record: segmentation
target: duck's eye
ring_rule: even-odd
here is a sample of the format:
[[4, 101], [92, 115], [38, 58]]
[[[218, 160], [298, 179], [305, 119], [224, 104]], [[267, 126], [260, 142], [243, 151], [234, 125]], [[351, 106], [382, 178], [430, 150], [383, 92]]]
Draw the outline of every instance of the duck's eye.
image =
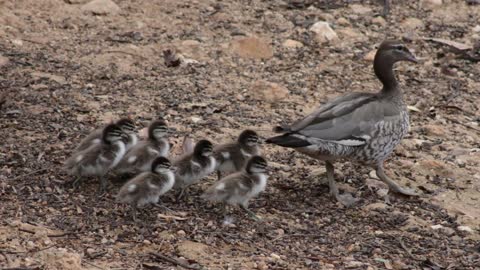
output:
[[396, 50], [400, 51], [404, 51], [407, 49], [402, 45], [396, 45], [395, 48]]

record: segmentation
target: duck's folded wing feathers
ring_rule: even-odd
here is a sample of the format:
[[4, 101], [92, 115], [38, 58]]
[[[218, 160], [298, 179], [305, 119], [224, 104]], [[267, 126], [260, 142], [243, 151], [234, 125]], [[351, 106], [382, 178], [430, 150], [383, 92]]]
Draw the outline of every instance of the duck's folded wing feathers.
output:
[[357, 146], [365, 144], [370, 137], [373, 129], [381, 121], [393, 121], [400, 116], [400, 108], [382, 100], [377, 98], [375, 95], [358, 93], [349, 95], [332, 101], [324, 105], [308, 116], [290, 126], [286, 134], [269, 139], [270, 142], [289, 147], [301, 147], [318, 143], [321, 141], [329, 141], [344, 145]]

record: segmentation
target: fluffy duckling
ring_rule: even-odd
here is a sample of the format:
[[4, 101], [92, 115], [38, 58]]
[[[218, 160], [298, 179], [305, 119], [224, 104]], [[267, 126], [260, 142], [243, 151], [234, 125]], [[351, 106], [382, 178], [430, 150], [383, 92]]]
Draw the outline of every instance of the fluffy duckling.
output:
[[[133, 121], [127, 118], [122, 118], [116, 122], [116, 125], [125, 132], [129, 136], [126, 145], [127, 150], [138, 142], [138, 138], [135, 132], [135, 125]], [[84, 150], [88, 148], [94, 144], [101, 144], [103, 131], [106, 127], [96, 129], [90, 133], [87, 137], [83, 139], [74, 151], [79, 152]]]
[[167, 124], [162, 120], [156, 120], [151, 123], [148, 129], [148, 138], [137, 143], [129, 150], [127, 152], [116, 168], [116, 171], [120, 173], [136, 173], [145, 172], [151, 170], [151, 166], [154, 159], [160, 156], [167, 157], [171, 146], [165, 136], [168, 132]]
[[126, 151], [125, 143], [128, 139], [128, 135], [116, 124], [108, 124], [103, 130], [100, 143], [95, 143], [86, 149], [81, 151], [76, 151], [65, 163], [65, 169], [69, 174], [77, 177], [73, 183], [75, 187], [80, 179], [81, 178], [94, 176], [100, 178], [100, 190], [102, 193], [106, 190], [107, 183], [104, 177], [109, 171], [109, 170], [117, 165], [124, 155]]
[[225, 177], [210, 187], [201, 197], [210, 201], [222, 202], [229, 205], [239, 205], [249, 214], [255, 219], [259, 219], [253, 212], [248, 209], [248, 204], [249, 200], [257, 196], [261, 192], [265, 190], [267, 182], [267, 161], [263, 158], [259, 156], [254, 156], [248, 160], [248, 162], [242, 171], [231, 174]]
[[122, 203], [130, 204], [132, 208], [132, 217], [135, 222], [136, 220], [136, 209], [151, 203], [153, 204], [157, 204], [161, 195], [165, 194], [167, 192], [173, 187], [175, 180], [174, 171], [169, 160], [164, 157], [157, 157], [152, 163], [150, 172], [143, 172], [127, 182], [120, 190], [117, 196], [117, 202]]
[[177, 168], [175, 176], [175, 188], [182, 188], [178, 198], [182, 197], [185, 191], [190, 185], [195, 183], [207, 176], [215, 170], [216, 165], [216, 161], [213, 155], [213, 146], [211, 142], [207, 140], [200, 140], [195, 146], [192, 153], [185, 154], [178, 158], [174, 163]]
[[260, 145], [260, 139], [256, 132], [251, 130], [244, 130], [239, 136], [236, 142], [229, 143], [220, 145], [214, 147], [214, 156], [217, 162], [217, 175], [220, 180], [222, 172], [227, 174], [239, 171], [244, 167], [250, 157], [260, 154], [259, 143]]

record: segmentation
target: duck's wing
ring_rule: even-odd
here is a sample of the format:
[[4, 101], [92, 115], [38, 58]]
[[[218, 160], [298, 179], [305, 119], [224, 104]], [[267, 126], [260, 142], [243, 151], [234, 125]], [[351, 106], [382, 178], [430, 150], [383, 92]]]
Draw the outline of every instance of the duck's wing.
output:
[[358, 146], [363, 145], [369, 140], [376, 125], [383, 121], [386, 122], [393, 122], [400, 118], [401, 108], [385, 100], [378, 97], [378, 95], [369, 93], [352, 93], [352, 94], [338, 98], [322, 106], [312, 113], [304, 118], [287, 127], [282, 128], [283, 135], [269, 138], [267, 142], [286, 147], [303, 147], [325, 141], [333, 142], [339, 144], [353, 146]]

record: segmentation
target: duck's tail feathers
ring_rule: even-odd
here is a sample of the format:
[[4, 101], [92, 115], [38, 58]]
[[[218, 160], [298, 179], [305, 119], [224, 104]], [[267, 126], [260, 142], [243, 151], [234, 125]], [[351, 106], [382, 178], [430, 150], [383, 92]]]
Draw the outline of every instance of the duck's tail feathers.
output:
[[264, 142], [274, 144], [284, 147], [295, 148], [301, 147], [305, 147], [311, 144], [300, 136], [298, 136], [294, 134], [286, 134], [282, 135], [269, 138]]

